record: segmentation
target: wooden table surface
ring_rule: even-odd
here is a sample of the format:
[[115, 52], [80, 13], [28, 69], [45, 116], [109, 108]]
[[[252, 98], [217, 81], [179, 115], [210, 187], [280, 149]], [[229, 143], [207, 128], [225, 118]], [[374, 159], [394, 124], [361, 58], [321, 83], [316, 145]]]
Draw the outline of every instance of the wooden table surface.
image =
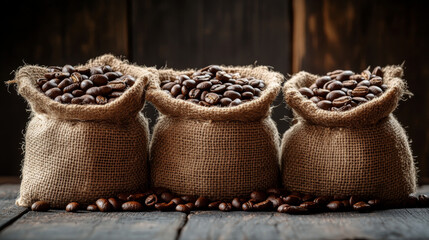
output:
[[[233, 212], [205, 211], [194, 211], [189, 214], [174, 212], [143, 212], [131, 213], [127, 212], [93, 213], [84, 211], [76, 213], [69, 213], [62, 210], [51, 210], [47, 212], [33, 212], [14, 204], [19, 188], [19, 184], [0, 184], [0, 239], [104, 239], [247, 239], [406, 239], [429, 239], [429, 208], [397, 209], [379, 211], [363, 214], [353, 212], [323, 213], [312, 215], [291, 215], [274, 212]], [[419, 193], [429, 193], [429, 186], [425, 186], [419, 189]]]

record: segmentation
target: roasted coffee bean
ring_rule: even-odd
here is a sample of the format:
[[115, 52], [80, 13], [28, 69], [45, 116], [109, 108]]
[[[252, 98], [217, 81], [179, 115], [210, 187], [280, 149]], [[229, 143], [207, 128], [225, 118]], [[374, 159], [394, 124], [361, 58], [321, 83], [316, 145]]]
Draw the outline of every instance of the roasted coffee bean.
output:
[[64, 103], [71, 103], [71, 101], [74, 97], [75, 96], [69, 93], [66, 93], [61, 96], [61, 101]]
[[107, 84], [108, 83], [108, 79], [105, 75], [101, 74], [95, 74], [97, 75], [93, 75], [88, 79], [91, 80], [94, 84], [96, 86], [102, 86]]
[[72, 73], [76, 71], [76, 70], [73, 66], [69, 65], [65, 65], [64, 67], [63, 65], [62, 72], [68, 73]]
[[364, 97], [369, 100], [371, 100], [375, 98], [375, 95], [371, 93], [368, 94]]
[[95, 99], [97, 104], [103, 105], [108, 103], [108, 101], [106, 97], [102, 96], [97, 96]]
[[243, 91], [243, 87], [241, 85], [236, 84], [229, 86], [225, 89], [237, 92], [241, 92]]
[[163, 201], [168, 203], [169, 202], [175, 197], [174, 194], [173, 194], [169, 192], [164, 192], [160, 195], [160, 199]]
[[103, 74], [103, 71], [101, 67], [91, 67], [90, 70], [90, 74], [93, 75], [99, 74]]
[[177, 205], [180, 204], [184, 204], [185, 202], [179, 197], [175, 197], [177, 198], [174, 198], [170, 201], [173, 202]]
[[96, 201], [96, 204], [98, 208], [101, 212], [107, 212], [112, 210], [112, 207], [108, 200], [104, 198], [101, 198]]
[[314, 95], [317, 96], [325, 98], [327, 95], [328, 93], [329, 95], [330, 91], [326, 89], [313, 89]]
[[323, 100], [318, 102], [317, 101], [317, 106], [322, 109], [327, 110], [329, 110], [332, 106], [332, 102], [327, 100]]
[[65, 78], [65, 79], [61, 81], [58, 85], [58, 88], [63, 89], [68, 86], [72, 84], [74, 82], [69, 78]]
[[376, 96], [378, 96], [382, 94], [383, 92], [383, 91], [380, 87], [376, 86], [371, 86], [368, 88], [369, 92], [370, 92]]
[[158, 198], [156, 194], [152, 194], [148, 196], [147, 196], [145, 200], [145, 205], [150, 207], [155, 205], [158, 201]]
[[57, 96], [62, 95], [63, 91], [62, 93], [62, 90], [56, 87], [52, 88], [46, 91], [45, 94], [47, 96], [51, 98], [51, 99], [55, 99]]
[[221, 67], [217, 65], [211, 65], [208, 69], [208, 71], [214, 74], [215, 74], [219, 71], [222, 71]]
[[373, 208], [375, 209], [381, 206], [381, 200], [377, 199], [371, 199], [373, 200], [368, 200], [368, 204]]
[[110, 205], [111, 205], [113, 210], [116, 211], [122, 210], [121, 209], [121, 202], [119, 201], [115, 198], [108, 198], [107, 201], [109, 201]]
[[350, 79], [350, 76], [354, 75], [354, 72], [347, 70], [346, 71], [342, 71], [336, 78], [336, 80], [341, 81], [347, 80]]
[[214, 93], [209, 93], [205, 95], [205, 102], [209, 103], [209, 104], [213, 105], [217, 104], [220, 100], [220, 96], [218, 94]]
[[319, 209], [319, 205], [316, 203], [312, 201], [308, 201], [301, 203], [299, 206], [304, 208], [310, 211], [314, 211]]
[[205, 98], [208, 93], [208, 91], [202, 91], [201, 95], [200, 96], [200, 101], [205, 101]]
[[129, 201], [122, 204], [121, 207], [123, 211], [135, 212], [139, 212], [144, 210], [144, 208], [142, 204], [137, 201]]
[[358, 202], [353, 205], [353, 209], [359, 212], [367, 212], [371, 211], [371, 206], [368, 204], [362, 201]]
[[180, 204], [176, 206], [175, 210], [179, 212], [182, 212], [188, 214], [190, 213], [190, 210], [188, 206], [184, 204]]
[[180, 197], [182, 198], [181, 199], [185, 202], [187, 203], [188, 202], [193, 202], [193, 204], [196, 200], [196, 197], [191, 195], [184, 195]]
[[108, 97], [113, 98], [117, 98], [123, 95], [124, 92], [118, 91], [112, 91], [108, 96]]
[[102, 69], [103, 73], [112, 72], [113, 71], [111, 67], [112, 66], [106, 65], [101, 67], [103, 68]]
[[119, 75], [115, 72], [108, 72], [104, 74], [108, 79], [110, 81], [114, 80], [115, 79], [119, 78]]
[[342, 203], [339, 201], [336, 200], [334, 201], [329, 202], [326, 206], [330, 211], [341, 211], [342, 209]]
[[79, 83], [73, 83], [69, 85], [64, 88], [63, 91], [65, 93], [70, 93], [79, 88]]
[[198, 99], [200, 97], [202, 92], [201, 89], [195, 88], [191, 90], [190, 89], [189, 96], [192, 99]]
[[93, 87], [94, 85], [92, 81], [90, 80], [84, 80], [80, 83], [80, 87], [83, 91], [87, 91], [88, 89]]
[[195, 87], [202, 90], [209, 90], [213, 85], [212, 83], [208, 81], [205, 81], [200, 83]]
[[358, 86], [354, 89], [352, 91], [352, 96], [355, 97], [361, 97], [366, 96], [369, 92], [369, 88], [367, 86], [363, 86], [362, 84], [362, 86]]
[[266, 193], [263, 191], [254, 191], [250, 194], [250, 198], [256, 201], [256, 202], [260, 202], [264, 201], [267, 197]]
[[83, 78], [81, 74], [77, 72], [75, 72], [71, 74], [70, 79], [75, 83], [79, 83], [83, 81]]
[[326, 100], [332, 101], [337, 98], [339, 98], [347, 95], [344, 92], [340, 90], [335, 90], [333, 91], [332, 91], [328, 94], [326, 96]]
[[304, 88], [300, 88], [299, 91], [301, 94], [309, 98], [313, 97], [314, 95], [313, 91], [309, 88], [303, 87]]
[[343, 87], [347, 88], [352, 89], [356, 87], [358, 83], [356, 80], [347, 80], [342, 82], [343, 86]]
[[181, 95], [181, 88], [180, 84], [175, 84], [171, 89], [170, 91], [172, 96], [175, 97], [179, 95], [180, 93]]
[[242, 210], [245, 211], [252, 211], [253, 209], [254, 203], [255, 205], [255, 200], [250, 200], [242, 204]]
[[36, 84], [40, 87], [42, 87], [44, 83], [45, 84], [47, 81], [48, 83], [48, 80], [44, 78], [41, 78], [36, 80]]
[[100, 89], [100, 87], [93, 87], [89, 88], [86, 92], [86, 94], [94, 96], [102, 95]]
[[242, 204], [247, 201], [244, 199], [238, 198], [234, 198], [231, 202], [232, 205], [234, 209], [241, 210], [242, 208]]
[[272, 206], [273, 206], [271, 201], [270, 200], [266, 200], [261, 202], [260, 202], [253, 205], [253, 209], [257, 211], [265, 211], [270, 210]]
[[233, 77], [229, 74], [223, 71], [217, 71], [216, 74], [216, 79], [217, 79], [223, 82], [227, 81]]
[[50, 209], [50, 203], [46, 201], [37, 201], [33, 203], [31, 207], [31, 210], [34, 211], [46, 212], [47, 211]]
[[177, 84], [173, 82], [169, 82], [171, 83], [168, 83], [162, 86], [162, 90], [164, 90], [171, 91], [172, 87], [176, 85]]
[[99, 210], [97, 206], [95, 204], [91, 204], [87, 206], [86, 210], [89, 211], [94, 212]]
[[362, 86], [364, 86], [369, 87], [371, 85], [370, 82], [371, 81], [365, 80], [362, 81], [357, 84], [357, 87]]
[[337, 98], [332, 101], [332, 105], [333, 107], [337, 107], [337, 108], [341, 107], [350, 103], [352, 99], [350, 96], [345, 96]]
[[[117, 91], [121, 91], [125, 90], [127, 86], [126, 83], [122, 82], [109, 82], [108, 85], [113, 89], [111, 90]], [[88, 81], [90, 80], [86, 80], [84, 81]], [[82, 87], [82, 84], [81, 85]]]
[[329, 82], [324, 85], [324, 88], [330, 91], [339, 90], [343, 88], [343, 84], [339, 81], [337, 80], [333, 80]]
[[195, 207], [198, 209], [206, 209], [210, 203], [210, 200], [208, 198], [201, 196], [203, 197], [199, 197], [195, 202]]
[[369, 101], [365, 98], [361, 97], [354, 97], [351, 99], [359, 104], [361, 103], [365, 103]]
[[319, 206], [323, 206], [327, 205], [330, 201], [331, 199], [329, 197], [325, 196], [320, 196], [322, 197], [318, 197], [314, 199], [314, 202], [318, 204]]
[[224, 97], [220, 99], [220, 104], [223, 106], [229, 106], [231, 104], [232, 100], [232, 99], [225, 97]]
[[58, 85], [56, 83], [48, 81], [49, 82], [44, 83], [41, 88], [43, 92], [44, 91], [45, 92], [50, 89], [58, 87]]
[[226, 203], [224, 202], [218, 205], [220, 206], [218, 207], [220, 211], [227, 212], [231, 211], [232, 209], [232, 204], [230, 203]]
[[208, 208], [212, 210], [217, 209], [218, 209], [219, 205], [223, 202], [221, 201], [214, 201], [216, 202], [212, 202], [208, 204]]
[[171, 201], [167, 203], [156, 203], [154, 207], [156, 207], [154, 208], [160, 211], [171, 211], [175, 210], [177, 204], [172, 201]]
[[383, 80], [382, 78], [377, 76], [378, 77], [375, 77], [369, 80], [371, 85], [373, 86], [377, 86], [379, 87], [383, 84]]
[[235, 91], [229, 90], [227, 91], [225, 91], [223, 95], [223, 96], [228, 98], [232, 100], [238, 99], [241, 98], [241, 94]]
[[384, 75], [382, 70], [380, 66], [376, 66], [378, 67], [375, 67], [372, 73], [373, 74], [379, 77], [383, 77], [383, 75]]
[[213, 85], [210, 89], [211, 92], [215, 93], [219, 93], [219, 94], [223, 93], [226, 89], [227, 87], [225, 85], [221, 85], [217, 84], [218, 85]]
[[323, 88], [323, 87], [327, 82], [331, 81], [331, 78], [327, 76], [323, 76], [319, 78], [317, 78], [315, 83], [318, 88]]
[[55, 78], [60, 79], [58, 80], [62, 80], [62, 79], [70, 77], [70, 73], [62, 72], [56, 72], [55, 74]]
[[301, 199], [303, 202], [311, 201], [314, 200], [315, 197], [313, 195], [309, 194], [304, 194]]
[[309, 212], [308, 209], [305, 208], [300, 206], [291, 206], [287, 204], [282, 204], [284, 205], [278, 206], [280, 207], [276, 210], [281, 213], [296, 214], [307, 214]]
[[80, 207], [79, 203], [75, 202], [72, 202], [68, 204], [65, 209], [68, 212], [76, 212], [78, 211]]
[[[282, 198], [278, 197], [275, 197], [268, 200], [272, 203], [272, 207], [275, 209], [278, 209], [276, 208], [284, 203]], [[274, 196], [273, 194], [272, 196]]]
[[302, 202], [300, 197], [293, 195], [288, 195], [290, 196], [283, 197], [283, 202], [290, 205], [294, 205], [297, 206]]
[[[123, 201], [140, 201], [142, 202], [150, 195], [154, 193], [152, 191], [148, 191], [148, 192], [132, 194], [127, 194], [123, 196], [122, 195], [122, 199], [118, 196], [119, 199]], [[126, 199], [125, 197], [126, 195]]]

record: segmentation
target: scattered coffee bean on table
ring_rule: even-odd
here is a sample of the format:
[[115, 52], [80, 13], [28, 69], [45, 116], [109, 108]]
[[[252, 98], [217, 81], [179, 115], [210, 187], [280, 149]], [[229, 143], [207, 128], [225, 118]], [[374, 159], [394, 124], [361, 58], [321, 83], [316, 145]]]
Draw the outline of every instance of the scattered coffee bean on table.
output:
[[265, 85], [263, 81], [253, 77], [241, 76], [240, 73], [232, 73], [224, 71], [220, 66], [215, 65], [211, 65], [197, 71], [190, 76], [186, 75], [177, 76], [175, 80], [166, 80], [161, 82], [161, 88], [173, 98], [185, 100], [203, 106], [210, 107], [214, 106], [219, 107], [229, 107], [236, 106], [241, 104], [258, 98], [265, 87]]
[[66, 104], [94, 104], [103, 105], [113, 101], [120, 96], [130, 87], [135, 83], [135, 78], [129, 75], [125, 75], [118, 71], [114, 71], [109, 65], [87, 68], [76, 68], [70, 65], [66, 65], [63, 67], [48, 67], [48, 71], [43, 78], [38, 79], [36, 82], [40, 89], [45, 95], [58, 102]]
[[337, 70], [330, 72], [325, 76], [320, 77], [316, 79], [315, 83], [308, 87], [303, 87], [299, 89], [299, 92], [317, 105], [321, 109], [333, 111], [346, 111], [382, 95], [388, 88], [383, 82], [383, 71], [378, 65], [371, 73], [368, 68], [358, 75], [349, 70]]
[[[114, 211], [128, 211], [132, 212], [151, 211], [155, 210], [162, 211], [175, 211], [182, 212], [187, 214], [194, 210], [219, 210], [224, 212], [235, 211], [276, 211], [280, 213], [295, 214], [309, 214], [321, 212], [336, 212], [353, 211], [364, 213], [380, 209], [395, 208], [402, 208], [429, 207], [429, 197], [423, 194], [417, 195], [411, 195], [405, 200], [395, 205], [389, 203], [385, 203], [378, 199], [371, 199], [354, 196], [314, 196], [310, 194], [303, 194], [299, 192], [291, 192], [283, 189], [273, 188], [263, 191], [253, 191], [248, 197], [240, 198], [237, 197], [230, 200], [214, 200], [203, 196], [177, 195], [164, 188], [155, 188], [142, 193], [121, 193], [115, 197], [98, 199], [95, 204], [86, 205], [86, 211], [99, 211], [103, 212]], [[31, 209], [34, 211], [45, 211], [49, 210], [49, 203], [45, 201], [39, 201], [34, 203]], [[80, 204], [76, 202], [71, 202], [66, 206], [66, 211], [71, 212], [75, 212], [80, 208]]]

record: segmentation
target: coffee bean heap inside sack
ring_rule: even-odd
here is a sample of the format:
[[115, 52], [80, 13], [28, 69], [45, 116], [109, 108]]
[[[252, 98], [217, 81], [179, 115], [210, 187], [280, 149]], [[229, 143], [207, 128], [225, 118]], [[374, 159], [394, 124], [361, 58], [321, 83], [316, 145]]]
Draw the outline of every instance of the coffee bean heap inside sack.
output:
[[125, 90], [132, 86], [135, 82], [135, 78], [129, 75], [125, 75], [118, 71], [114, 71], [109, 65], [86, 68], [75, 68], [70, 65], [66, 65], [63, 67], [49, 67], [47, 72], [44, 77], [35, 81], [45, 95], [58, 102], [66, 104], [97, 104], [102, 105], [113, 101], [124, 93]]
[[258, 98], [265, 86], [264, 81], [250, 77], [243, 77], [238, 73], [227, 73], [220, 67], [216, 65], [211, 65], [197, 71], [190, 76], [186, 75], [177, 76], [175, 80], [166, 80], [161, 82], [161, 88], [171, 96], [177, 99], [185, 100], [202, 106], [211, 107], [211, 106], [224, 107], [236, 106], [241, 104]]
[[383, 70], [379, 67], [375, 67], [371, 73], [369, 69], [365, 70], [360, 74], [356, 74], [349, 70], [337, 70], [327, 73], [327, 75], [316, 79], [316, 82], [309, 87], [304, 87], [299, 89], [300, 93], [308, 98], [316, 104], [321, 109], [333, 111], [346, 111], [361, 104], [363, 104], [383, 94], [387, 87], [383, 82]]
[[[305, 214], [323, 212], [354, 211], [361, 212], [367, 212], [380, 209], [408, 207], [406, 208], [423, 207], [429, 207], [429, 197], [426, 195], [411, 195], [405, 200], [398, 204], [394, 205], [375, 199], [362, 198], [354, 196], [316, 196], [274, 188], [263, 191], [254, 191], [246, 197], [238, 197], [228, 200], [216, 200], [201, 196], [179, 195], [173, 193], [167, 189], [163, 188], [154, 188], [146, 192], [136, 193], [123, 193], [111, 198], [100, 198], [95, 203], [88, 205], [82, 205], [76, 202], [72, 202], [67, 205], [65, 210], [69, 212], [75, 212], [79, 210], [108, 212], [113, 211], [127, 211], [134, 212], [159, 210], [160, 211], [175, 211], [187, 213], [193, 210], [218, 210], [226, 212], [231, 211], [276, 211], [281, 213], [296, 214]], [[48, 211], [50, 207], [48, 202], [44, 201], [39, 201], [34, 203], [31, 209], [34, 211]]]

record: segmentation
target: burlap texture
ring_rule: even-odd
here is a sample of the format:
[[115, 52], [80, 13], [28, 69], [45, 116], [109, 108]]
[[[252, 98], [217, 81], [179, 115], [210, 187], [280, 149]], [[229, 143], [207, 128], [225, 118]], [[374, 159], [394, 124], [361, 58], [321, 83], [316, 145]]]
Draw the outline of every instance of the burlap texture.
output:
[[384, 70], [384, 80], [389, 88], [382, 96], [350, 110], [345, 112], [335, 112], [318, 109], [313, 103], [298, 92], [299, 87], [309, 86], [314, 82], [317, 76], [304, 72], [300, 72], [287, 81], [283, 89], [287, 104], [292, 108], [297, 121], [283, 136], [282, 145], [282, 182], [285, 187], [290, 190], [325, 196], [342, 195], [355, 195], [365, 197], [378, 198], [389, 201], [399, 201], [416, 190], [416, 171], [407, 136], [403, 128], [392, 114], [403, 94], [407, 91], [405, 82], [401, 79], [403, 75], [402, 67], [395, 66], [386, 66]]
[[76, 201], [82, 204], [89, 204], [101, 197], [108, 197], [123, 191], [135, 191], [146, 188], [148, 184], [148, 172], [147, 163], [149, 134], [147, 120], [140, 112], [145, 102], [145, 88], [149, 80], [157, 78], [152, 69], [147, 70], [120, 60], [111, 55], [104, 55], [88, 62], [85, 66], [96, 66], [108, 64], [115, 70], [134, 76], [136, 80], [135, 84], [120, 97], [114, 101], [105, 105], [86, 105], [64, 104], [53, 101], [37, 89], [35, 81], [43, 76], [47, 69], [39, 66], [24, 66], [17, 72], [14, 80], [17, 84], [19, 93], [28, 101], [32, 112], [25, 134], [25, 154], [23, 162], [20, 195], [15, 203], [20, 206], [29, 206], [37, 200], [48, 200], [53, 208], [62, 208], [71, 201]]
[[270, 71], [265, 67], [222, 67], [228, 72], [240, 72], [241, 76], [252, 77], [264, 80], [266, 87], [260, 98], [234, 107], [205, 107], [171, 97], [160, 89], [159, 82], [183, 74], [192, 74], [193, 70], [185, 71], [176, 71], [169, 69], [159, 71], [159, 81], [151, 83], [147, 93], [147, 99], [153, 103], [160, 112], [160, 116], [154, 129], [150, 148], [151, 180], [153, 185], [157, 187], [166, 187], [179, 194], [208, 196], [213, 199], [228, 199], [238, 196], [247, 195], [251, 191], [257, 189], [264, 189], [277, 185], [279, 173], [279, 136], [275, 124], [270, 117], [270, 105], [274, 100], [280, 90], [280, 84], [283, 80], [283, 75]]

